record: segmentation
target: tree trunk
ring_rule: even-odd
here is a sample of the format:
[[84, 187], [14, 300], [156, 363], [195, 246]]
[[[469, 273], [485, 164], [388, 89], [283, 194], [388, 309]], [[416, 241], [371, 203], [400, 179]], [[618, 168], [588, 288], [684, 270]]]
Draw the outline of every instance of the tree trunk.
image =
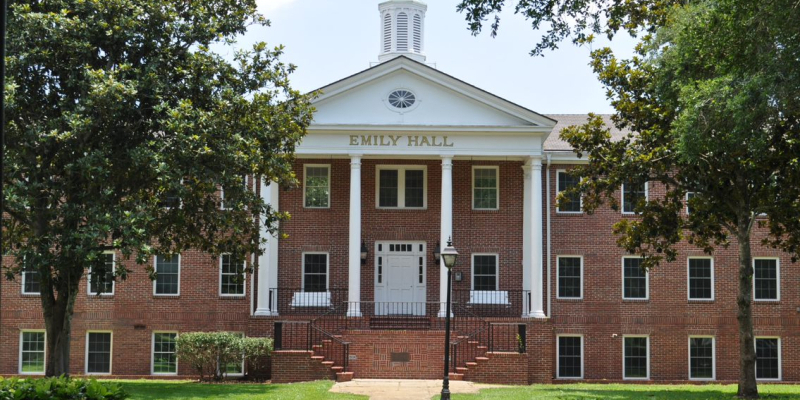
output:
[[753, 270], [751, 256], [750, 233], [750, 221], [751, 217], [739, 219], [737, 237], [739, 249], [739, 290], [737, 298], [738, 309], [737, 318], [739, 327], [740, 349], [740, 369], [738, 387], [738, 397], [748, 399], [755, 399], [759, 397], [755, 373], [755, 364], [756, 360], [752, 313], [753, 279]]
[[71, 329], [71, 325], [75, 301], [77, 294], [78, 285], [70, 282], [59, 288], [58, 295], [46, 299], [43, 295], [43, 301], [46, 332], [47, 359], [46, 364], [46, 376], [50, 377], [64, 375], [69, 376]]

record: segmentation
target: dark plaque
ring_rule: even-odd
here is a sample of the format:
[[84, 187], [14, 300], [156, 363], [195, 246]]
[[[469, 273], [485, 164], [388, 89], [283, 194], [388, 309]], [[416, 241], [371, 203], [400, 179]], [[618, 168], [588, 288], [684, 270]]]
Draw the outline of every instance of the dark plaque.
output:
[[391, 362], [410, 362], [410, 354], [407, 352], [401, 352], [397, 353], [393, 352], [391, 354]]

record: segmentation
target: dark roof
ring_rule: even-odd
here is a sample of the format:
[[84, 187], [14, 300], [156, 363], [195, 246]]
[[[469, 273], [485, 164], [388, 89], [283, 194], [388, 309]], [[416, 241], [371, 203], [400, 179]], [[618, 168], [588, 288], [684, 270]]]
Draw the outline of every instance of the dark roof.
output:
[[[568, 143], [560, 138], [560, 133], [562, 129], [572, 125], [581, 125], [588, 121], [588, 114], [547, 114], [548, 117], [556, 120], [557, 122], [552, 132], [544, 144], [544, 151], [571, 151], [572, 149]], [[620, 140], [630, 132], [627, 130], [621, 130], [616, 127], [611, 119], [611, 114], [599, 114], [603, 119], [605, 123], [609, 128], [613, 141]]]

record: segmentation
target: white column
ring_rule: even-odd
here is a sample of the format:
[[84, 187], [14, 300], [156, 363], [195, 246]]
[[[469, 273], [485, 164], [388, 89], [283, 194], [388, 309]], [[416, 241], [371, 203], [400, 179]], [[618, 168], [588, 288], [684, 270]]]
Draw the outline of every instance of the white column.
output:
[[[452, 211], [453, 207], [452, 198], [452, 156], [442, 156], [442, 163], [441, 210], [440, 247], [444, 249], [452, 235], [452, 227], [453, 223]], [[444, 263], [444, 258], [440, 256], [440, 308], [439, 317], [445, 317], [447, 313], [446, 311], [447, 289], [447, 269]]]
[[347, 312], [347, 317], [359, 317], [362, 315], [360, 309], [360, 296], [361, 262], [360, 256], [361, 236], [361, 155], [351, 155], [350, 196], [349, 225], [349, 250], [348, 254], [349, 276], [348, 298], [349, 306]]
[[[530, 292], [531, 288], [531, 278], [532, 274], [531, 269], [531, 245], [532, 241], [531, 236], [531, 224], [532, 220], [531, 211], [531, 166], [525, 163], [522, 167], [524, 176], [523, 207], [523, 241], [522, 264], [523, 272], [522, 289]], [[522, 317], [528, 317], [530, 313], [530, 305], [528, 297], [526, 295], [523, 301]]]
[[[267, 242], [262, 253], [258, 258], [257, 284], [258, 284], [257, 306], [254, 315], [259, 316], [263, 316], [278, 315], [278, 310], [276, 302], [270, 308], [270, 288], [277, 288], [278, 248], [278, 238], [277, 234], [271, 235], [266, 224], [261, 223], [261, 237], [267, 237]], [[279, 186], [276, 182], [267, 183], [264, 179], [260, 179], [260, 193], [263, 201], [271, 206], [274, 211], [279, 211]], [[274, 296], [274, 301], [277, 301], [277, 296]]]
[[533, 157], [530, 159], [531, 169], [531, 250], [531, 278], [530, 280], [532, 297], [530, 315], [531, 318], [546, 318], [543, 308], [542, 239], [543, 220], [542, 207], [542, 166], [541, 157]]

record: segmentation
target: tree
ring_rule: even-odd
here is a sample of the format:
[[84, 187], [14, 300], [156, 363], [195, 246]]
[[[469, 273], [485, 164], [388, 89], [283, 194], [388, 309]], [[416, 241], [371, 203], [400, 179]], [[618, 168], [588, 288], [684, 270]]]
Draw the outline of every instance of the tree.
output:
[[[7, 278], [19, 274], [24, 264], [38, 278], [47, 334], [47, 376], [68, 374], [71, 322], [79, 281], [92, 265], [93, 280], [103, 281], [103, 251], [118, 251], [124, 256], [115, 264], [115, 279], [120, 280], [154, 254], [174, 254], [190, 247], [215, 255], [227, 252], [242, 257], [259, 252], [259, 224], [266, 224], [272, 232], [281, 215], [258, 197], [247, 177], [257, 177], [286, 186], [294, 181], [291, 165], [294, 148], [311, 120], [309, 98], [292, 89], [288, 77], [295, 67], [279, 61], [283, 48], [257, 43], [251, 49], [237, 51], [230, 63], [209, 47], [230, 44], [251, 25], [266, 25], [270, 23], [257, 13], [255, 0], [172, 1], [168, 0], [45, 0], [12, 2], [8, 18], [8, 74], [5, 88], [7, 124], [6, 169], [4, 173], [4, 251], [14, 254], [18, 265], [4, 267]], [[151, 265], [143, 269], [154, 275]]]
[[[583, 180], [572, 194], [581, 193], [587, 213], [597, 209], [604, 201], [618, 207], [613, 195], [623, 183], [659, 182], [666, 188], [666, 195], [635, 204], [641, 219], [621, 221], [613, 226], [620, 246], [631, 253], [643, 255], [645, 269], [677, 258], [676, 245], [684, 240], [710, 254], [717, 248], [735, 245], [738, 249], [738, 292], [737, 297], [740, 344], [739, 397], [757, 398], [752, 310], [753, 274], [751, 247], [754, 226], [762, 225], [768, 233], [762, 243], [789, 253], [795, 262], [800, 249], [800, 60], [800, 13], [796, 0], [754, 2], [743, 0], [719, 0], [676, 3], [663, 14], [658, 25], [647, 26], [634, 58], [619, 61], [607, 47], [592, 52], [592, 66], [606, 89], [616, 111], [614, 123], [636, 133], [614, 142], [600, 118], [594, 115], [586, 125], [567, 128], [560, 133], [580, 155], [587, 155], [589, 163], [574, 170]], [[578, 2], [588, 9], [592, 3], [614, 16], [606, 2]], [[681, 213], [687, 193], [693, 194], [688, 202], [691, 212], [687, 215]], [[545, 2], [525, 1], [519, 5], [525, 9]]]

